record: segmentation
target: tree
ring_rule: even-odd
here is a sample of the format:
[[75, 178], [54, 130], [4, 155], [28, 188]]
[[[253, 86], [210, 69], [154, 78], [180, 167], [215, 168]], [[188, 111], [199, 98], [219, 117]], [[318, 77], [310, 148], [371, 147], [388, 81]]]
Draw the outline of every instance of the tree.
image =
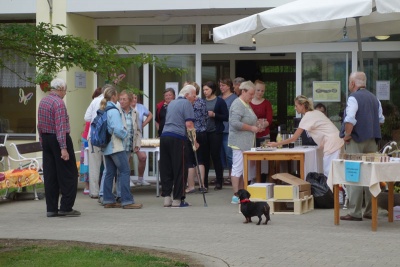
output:
[[67, 70], [74, 66], [79, 67], [85, 71], [91, 71], [96, 73], [107, 80], [112, 81], [117, 78], [118, 74], [125, 72], [127, 67], [133, 65], [139, 67], [145, 63], [154, 64], [164, 72], [167, 71], [182, 73], [182, 69], [171, 68], [166, 65], [166, 58], [158, 58], [148, 54], [138, 54], [128, 57], [120, 57], [118, 52], [123, 51], [127, 52], [131, 49], [135, 49], [134, 45], [111, 45], [105, 42], [101, 42], [97, 40], [88, 40], [71, 35], [61, 35], [53, 33], [56, 30], [61, 30], [66, 27], [60, 24], [54, 25], [43, 22], [37, 25], [16, 23], [8, 24], [0, 24], [0, 68], [6, 68], [13, 72], [20, 78], [35, 84], [39, 84], [38, 80], [33, 77], [28, 77], [23, 73], [18, 73], [14, 70], [10, 68], [4, 63], [15, 60], [16, 56], [27, 63], [31, 66], [35, 66], [39, 73], [53, 75], [65, 68]]

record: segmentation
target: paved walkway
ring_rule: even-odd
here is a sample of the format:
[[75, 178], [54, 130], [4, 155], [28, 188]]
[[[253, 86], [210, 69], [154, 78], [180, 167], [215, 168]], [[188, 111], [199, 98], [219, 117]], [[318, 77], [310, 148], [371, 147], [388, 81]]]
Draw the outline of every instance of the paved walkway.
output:
[[[221, 191], [212, 191], [206, 195], [208, 207], [204, 207], [201, 194], [189, 195], [187, 200], [194, 205], [188, 208], [179, 209], [163, 208], [163, 199], [155, 197], [155, 186], [132, 189], [137, 203], [145, 204], [142, 210], [104, 209], [97, 201], [83, 195], [81, 188], [74, 208], [82, 212], [82, 217], [68, 218], [63, 217], [51, 218], [46, 217], [44, 200], [0, 202], [0, 238], [42, 239], [71, 240], [152, 248], [177, 252], [190, 255], [206, 266], [362, 266], [400, 266], [399, 256], [400, 222], [388, 223], [384, 211], [380, 211], [377, 232], [371, 232], [371, 220], [359, 222], [343, 222], [338, 226], [333, 225], [333, 210], [315, 210], [303, 215], [271, 215], [271, 222], [267, 225], [243, 224], [244, 217], [238, 213], [238, 206], [230, 204], [231, 188], [226, 187]], [[341, 216], [347, 213], [341, 210]]]

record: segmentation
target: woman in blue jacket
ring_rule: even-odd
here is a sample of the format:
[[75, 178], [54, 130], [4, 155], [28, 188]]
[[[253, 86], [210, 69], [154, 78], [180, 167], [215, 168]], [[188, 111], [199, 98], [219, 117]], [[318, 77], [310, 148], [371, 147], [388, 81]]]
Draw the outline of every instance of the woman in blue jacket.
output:
[[[103, 152], [106, 168], [106, 174], [104, 179], [103, 200], [104, 208], [120, 208], [121, 206], [125, 209], [140, 209], [143, 204], [135, 204], [133, 197], [130, 191], [130, 168], [127, 156], [123, 145], [123, 141], [128, 135], [126, 124], [122, 119], [122, 112], [116, 105], [118, 98], [118, 93], [114, 86], [111, 86], [104, 91], [104, 98], [100, 104], [100, 109], [104, 110], [107, 107], [115, 107], [107, 111], [107, 125], [108, 131], [111, 135], [111, 140], [105, 148]], [[112, 192], [114, 177], [120, 180], [121, 194], [121, 203], [117, 203], [115, 198]]]

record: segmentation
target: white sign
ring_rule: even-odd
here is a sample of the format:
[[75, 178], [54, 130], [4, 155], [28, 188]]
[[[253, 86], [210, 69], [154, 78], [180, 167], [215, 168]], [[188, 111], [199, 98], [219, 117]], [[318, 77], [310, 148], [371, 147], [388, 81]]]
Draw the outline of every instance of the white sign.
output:
[[313, 84], [313, 101], [316, 102], [340, 102], [341, 90], [341, 85], [340, 81], [314, 81]]
[[75, 88], [86, 88], [86, 72], [75, 72]]
[[175, 96], [177, 97], [178, 96], [179, 88], [179, 82], [165, 82], [165, 88], [163, 89], [172, 88], [173, 88], [175, 92]]
[[390, 100], [390, 81], [376, 81], [376, 95], [379, 100]]

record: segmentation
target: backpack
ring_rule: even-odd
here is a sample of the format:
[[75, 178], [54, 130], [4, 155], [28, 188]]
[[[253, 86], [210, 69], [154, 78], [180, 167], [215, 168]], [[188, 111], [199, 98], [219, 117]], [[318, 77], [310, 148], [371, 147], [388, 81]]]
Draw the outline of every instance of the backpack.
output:
[[93, 150], [93, 146], [99, 147], [101, 148], [105, 148], [111, 140], [111, 135], [108, 131], [107, 126], [107, 111], [111, 109], [117, 109], [117, 108], [113, 106], [111, 107], [106, 107], [105, 110], [100, 110], [102, 109], [97, 110], [97, 115], [94, 119], [91, 124], [90, 129], [91, 134], [90, 135], [92, 147], [92, 152], [94, 152]]

